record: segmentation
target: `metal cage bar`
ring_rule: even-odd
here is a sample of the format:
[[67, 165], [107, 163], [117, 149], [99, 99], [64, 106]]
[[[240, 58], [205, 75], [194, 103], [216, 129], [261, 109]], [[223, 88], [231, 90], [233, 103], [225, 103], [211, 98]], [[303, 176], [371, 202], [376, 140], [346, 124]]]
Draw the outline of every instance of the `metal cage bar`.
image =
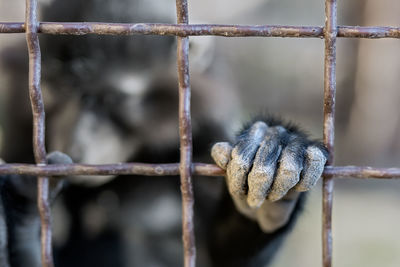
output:
[[[38, 33], [57, 35], [84, 35], [88, 34], [107, 35], [142, 35], [179, 36], [183, 37], [188, 36], [210, 36], [233, 37], [281, 37], [304, 38], [324, 38], [324, 27], [316, 26], [293, 26], [271, 25], [232, 25], [210, 24], [173, 24], [151, 23], [109, 23], [87, 22], [78, 23], [72, 22], [40, 22], [38, 28]], [[367, 38], [371, 39], [388, 38], [400, 38], [400, 27], [392, 27], [376, 26], [372, 27], [350, 26], [337, 26], [337, 37], [348, 38]], [[25, 24], [21, 22], [0, 22], [0, 33], [21, 33], [25, 32]]]
[[[48, 162], [46, 161], [45, 138], [45, 116], [44, 107], [40, 85], [41, 71], [41, 55], [38, 34], [37, 7], [37, 0], [26, 0], [26, 11], [25, 15], [26, 33], [26, 38], [29, 55], [29, 93], [33, 116], [33, 147], [35, 160], [37, 164], [44, 165]], [[42, 267], [53, 267], [52, 249], [51, 214], [49, 199], [49, 178], [41, 175], [38, 179], [38, 187], [37, 201], [41, 222], [41, 251]]]
[[[189, 37], [177, 37], [177, 60], [179, 91], [179, 124], [180, 146], [180, 171], [181, 183], [182, 205], [182, 222], [184, 257], [184, 267], [195, 267], [196, 253], [194, 229], [194, 224], [193, 220], [194, 214], [193, 208], [194, 202], [194, 198], [192, 182], [192, 133], [190, 103], [191, 94], [189, 68]], [[187, 0], [176, 0], [177, 19], [177, 23], [187, 25], [189, 21], [188, 12], [188, 5]]]
[[[333, 165], [334, 147], [335, 109], [336, 79], [336, 49], [337, 27], [337, 4], [336, 0], [325, 0], [325, 12], [326, 20], [324, 32], [325, 44], [324, 75], [324, 120], [323, 133], [324, 143], [328, 150], [329, 154], [327, 165], [329, 166]], [[332, 217], [333, 189], [334, 181], [332, 177], [323, 176], [323, 187], [322, 222], [322, 240], [323, 262], [323, 267], [332, 267]]]
[[[93, 176], [110, 175], [132, 175], [155, 176], [174, 176], [180, 174], [180, 163], [157, 164], [135, 163], [124, 163], [99, 165], [91, 164], [57, 164], [47, 165], [21, 164], [16, 163], [12, 164], [0, 164], [0, 175], [13, 174], [39, 176], [60, 176], [93, 175]], [[379, 168], [352, 166], [326, 166], [323, 173], [324, 177], [338, 178], [379, 179], [400, 179], [400, 168]], [[192, 166], [193, 174], [203, 176], [224, 176], [226, 171], [213, 164], [193, 163]]]
[[[391, 178], [400, 178], [400, 168], [377, 168], [354, 166], [333, 166], [335, 97], [336, 85], [336, 38], [400, 38], [400, 27], [379, 27], [337, 26], [337, 0], [325, 0], [325, 9], [326, 21], [325, 26], [239, 25], [189, 24], [187, 0], [176, 0], [177, 16], [177, 24], [145, 23], [124, 23], [68, 22], [64, 23], [54, 22], [37, 22], [37, 0], [26, 0], [26, 22], [0, 22], [0, 33], [25, 33], [29, 52], [29, 87], [33, 116], [33, 146], [36, 164], [0, 164], [0, 174], [17, 174], [38, 176], [38, 204], [41, 220], [41, 233], [42, 267], [53, 267], [51, 240], [51, 216], [48, 196], [49, 192], [49, 176], [84, 175], [143, 175], [156, 176], [181, 175], [182, 205], [183, 209], [182, 220], [184, 251], [184, 267], [194, 267], [196, 257], [193, 218], [193, 202], [192, 175], [222, 176], [226, 173], [216, 165], [192, 162], [192, 144], [190, 106], [190, 93], [188, 51], [189, 36], [259, 37], [325, 38], [324, 85], [324, 142], [328, 148], [330, 157], [323, 174], [323, 267], [332, 267], [332, 227], [331, 223], [332, 207], [333, 179], [341, 177], [390, 179]], [[179, 120], [181, 159], [179, 163], [163, 164], [130, 163], [98, 165], [72, 164], [63, 164], [47, 165], [44, 138], [45, 116], [40, 86], [41, 59], [38, 33], [58, 35], [83, 35], [87, 34], [108, 35], [172, 35], [178, 37], [177, 58], [179, 85]]]

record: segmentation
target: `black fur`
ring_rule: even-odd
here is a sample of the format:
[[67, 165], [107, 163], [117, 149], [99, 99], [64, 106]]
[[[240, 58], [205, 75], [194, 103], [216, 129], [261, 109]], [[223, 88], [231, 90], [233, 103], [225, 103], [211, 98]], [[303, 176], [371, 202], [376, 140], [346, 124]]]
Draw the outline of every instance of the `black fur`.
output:
[[281, 144], [285, 146], [289, 143], [289, 138], [291, 135], [295, 135], [300, 138], [299, 142], [301, 142], [303, 146], [315, 145], [324, 153], [325, 157], [329, 157], [328, 151], [326, 147], [321, 140], [317, 140], [309, 139], [309, 135], [306, 130], [300, 127], [297, 123], [283, 119], [282, 117], [276, 114], [272, 114], [264, 111], [259, 114], [253, 115], [248, 121], [244, 122], [242, 127], [238, 133], [238, 138], [246, 134], [247, 130], [257, 121], [261, 121], [265, 122], [269, 126], [281, 126], [285, 128], [287, 132], [285, 135], [281, 136]]
[[224, 190], [224, 194], [213, 221], [214, 225], [208, 236], [208, 243], [210, 247], [210, 251], [213, 262], [212, 266], [231, 267], [252, 267], [265, 266], [272, 261], [277, 251], [282, 244], [286, 235], [290, 232], [294, 225], [298, 216], [301, 212], [307, 195], [302, 193], [291, 216], [287, 224], [271, 234], [263, 233], [256, 222], [251, 221], [244, 216], [238, 213], [227, 190]]

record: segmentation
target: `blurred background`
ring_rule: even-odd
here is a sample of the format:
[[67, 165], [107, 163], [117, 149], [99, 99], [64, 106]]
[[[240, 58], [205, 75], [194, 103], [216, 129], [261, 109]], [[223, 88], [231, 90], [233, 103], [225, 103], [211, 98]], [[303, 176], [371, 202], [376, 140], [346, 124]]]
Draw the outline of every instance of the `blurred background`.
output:
[[[399, 167], [400, 151], [400, 91], [398, 87], [400, 80], [400, 44], [398, 40], [360, 40], [339, 38], [337, 49], [337, 96], [335, 165], [357, 165], [379, 167]], [[324, 41], [320, 39], [270, 38], [232, 38], [194, 37], [199, 39], [210, 40], [215, 44], [215, 55], [227, 61], [233, 81], [239, 87], [244, 109], [243, 119], [261, 110], [279, 114], [283, 117], [299, 123], [316, 138], [322, 138], [323, 80], [323, 63]], [[400, 182], [385, 180], [375, 180], [337, 179], [335, 185], [333, 220], [333, 266], [347, 267], [354, 266], [400, 266], [399, 220]], [[253, 24], [312, 25], [322, 26], [324, 22], [324, 1], [316, 0], [293, 1], [289, 0], [217, 0], [189, 1], [191, 23]], [[277, 267], [303, 266], [314, 267], [321, 266], [321, 187], [317, 186], [310, 195], [303, 215], [272, 266]], [[355, 0], [338, 2], [338, 25], [385, 26], [400, 26], [400, 2], [393, 0]], [[0, 21], [24, 21], [24, 1], [0, 0]], [[25, 39], [23, 34], [0, 34], [0, 49]], [[0, 69], [0, 95], [4, 92], [5, 78]], [[0, 119], [8, 115], [0, 113]]]

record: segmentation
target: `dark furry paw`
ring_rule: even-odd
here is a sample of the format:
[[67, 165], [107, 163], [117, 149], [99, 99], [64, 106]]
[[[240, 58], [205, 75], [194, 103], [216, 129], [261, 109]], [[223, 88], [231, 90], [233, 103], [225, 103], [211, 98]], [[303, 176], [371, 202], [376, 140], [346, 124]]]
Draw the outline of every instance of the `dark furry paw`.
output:
[[239, 200], [246, 199], [248, 205], [252, 208], [260, 207], [266, 198], [270, 201], [276, 201], [281, 199], [292, 189], [301, 192], [309, 190], [316, 183], [323, 171], [327, 158], [327, 152], [325, 148], [321, 143], [310, 141], [305, 135], [292, 126], [285, 127], [280, 125], [268, 124], [262, 121], [256, 121], [249, 128], [244, 130], [241, 135], [238, 136], [236, 144], [232, 147], [229, 143], [224, 142], [215, 144], [212, 149], [212, 156], [218, 166], [226, 170], [227, 181], [229, 191], [233, 198]]

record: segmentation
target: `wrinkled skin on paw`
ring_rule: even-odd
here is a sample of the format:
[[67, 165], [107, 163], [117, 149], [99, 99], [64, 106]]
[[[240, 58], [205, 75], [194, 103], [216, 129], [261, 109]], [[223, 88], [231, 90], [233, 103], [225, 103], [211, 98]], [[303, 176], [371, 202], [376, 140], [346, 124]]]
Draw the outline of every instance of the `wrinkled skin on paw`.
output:
[[281, 126], [269, 126], [261, 121], [257, 121], [237, 138], [237, 143], [233, 146], [226, 142], [217, 143], [213, 146], [211, 154], [217, 165], [226, 170], [226, 180], [229, 191], [238, 210], [246, 216], [257, 221], [262, 229], [266, 232], [272, 232], [285, 224], [289, 219], [300, 193], [310, 190], [317, 182], [323, 171], [327, 158], [326, 149], [319, 143], [308, 140], [304, 134], [294, 131], [289, 131]]

